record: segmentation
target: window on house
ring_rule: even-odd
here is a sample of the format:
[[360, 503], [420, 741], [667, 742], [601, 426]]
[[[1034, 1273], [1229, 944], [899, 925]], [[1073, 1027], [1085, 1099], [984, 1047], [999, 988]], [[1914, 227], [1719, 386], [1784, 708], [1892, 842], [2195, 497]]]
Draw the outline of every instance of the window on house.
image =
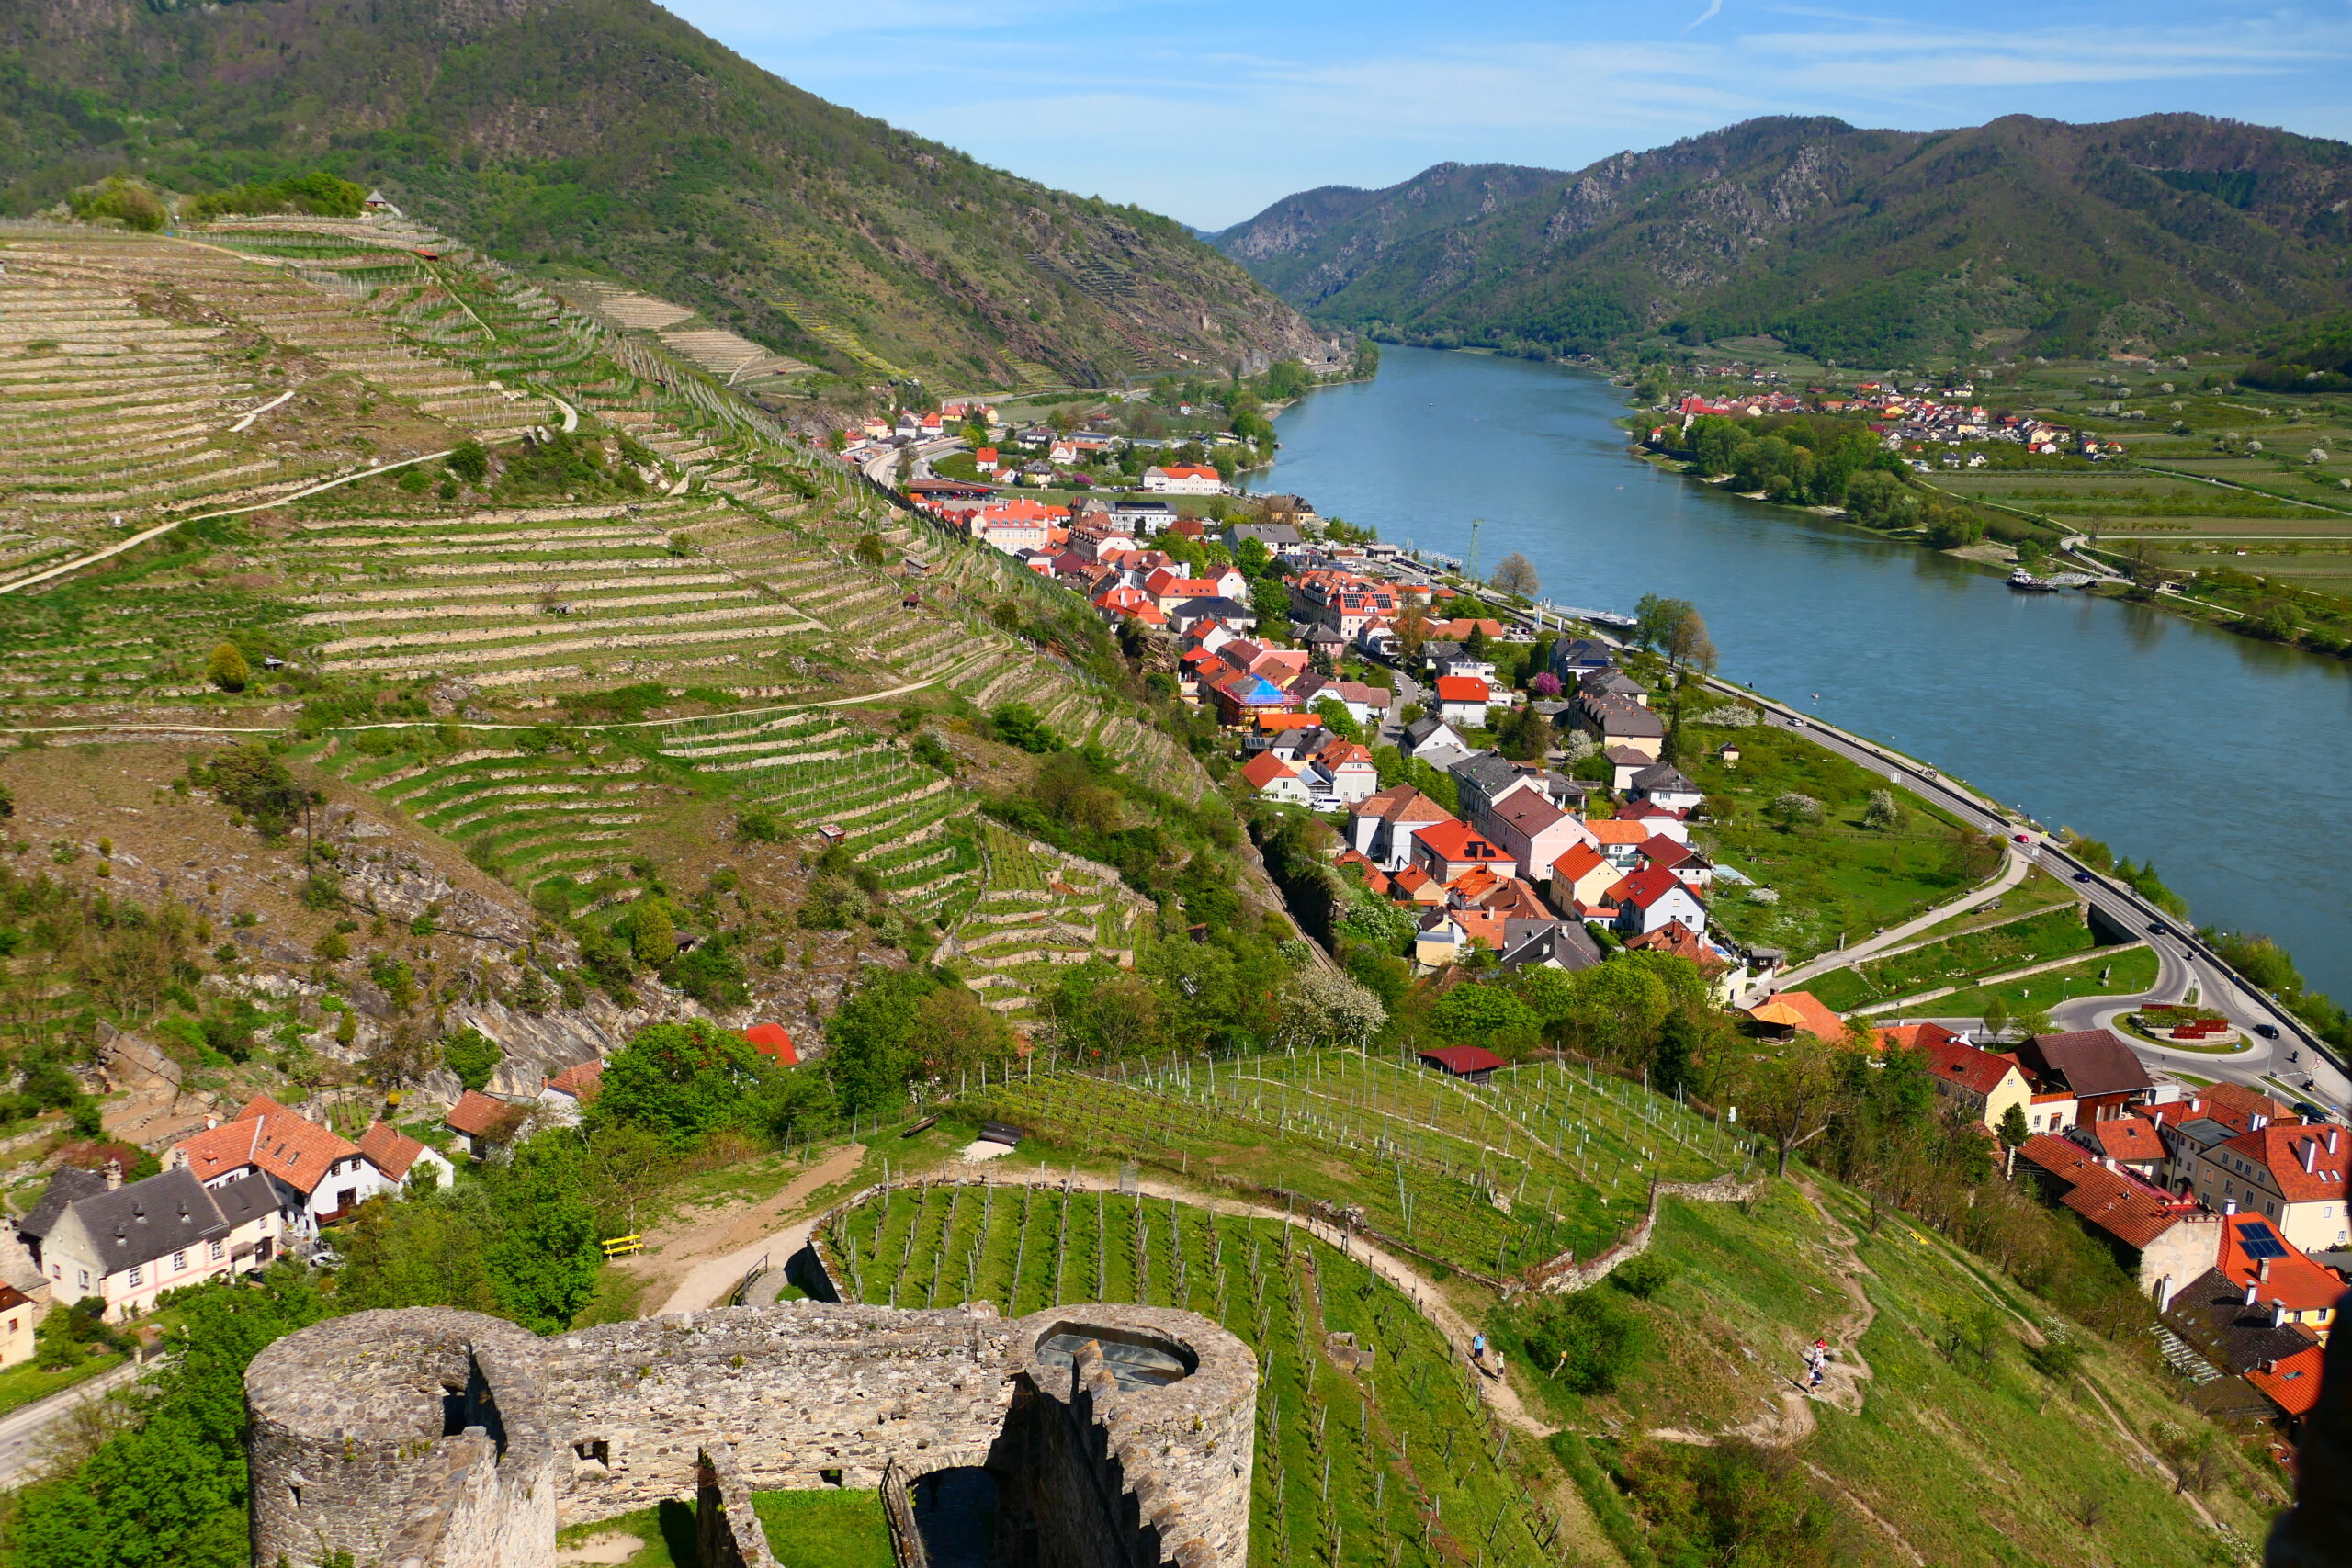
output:
[[213, 1261], [219, 1261], [224, 1257], [225, 1244], [220, 1240], [214, 1240], [209, 1245], [209, 1258]]
[[608, 1440], [599, 1438], [576, 1442], [573, 1446], [578, 1459], [609, 1469], [610, 1465], [609, 1446]]
[[128, 1283], [134, 1288], [141, 1286], [143, 1282], [143, 1266], [134, 1266], [130, 1269], [128, 1275]]
[[187, 1266], [186, 1250], [176, 1250], [173, 1253], [171, 1267], [175, 1273], [184, 1271]]
[[86, 1269], [77, 1270], [78, 1280], [78, 1288], [87, 1290], [90, 1285], [90, 1276]]

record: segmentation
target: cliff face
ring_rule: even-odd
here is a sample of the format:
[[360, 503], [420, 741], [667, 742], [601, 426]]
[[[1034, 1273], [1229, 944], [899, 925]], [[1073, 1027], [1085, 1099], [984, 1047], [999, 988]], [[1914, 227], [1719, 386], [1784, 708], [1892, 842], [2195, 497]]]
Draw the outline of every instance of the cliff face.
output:
[[2352, 146], [2196, 116], [2165, 115], [2089, 127], [2019, 117], [1936, 134], [1860, 130], [1830, 118], [1756, 119], [1649, 152], [1621, 153], [1573, 173], [1444, 164], [1383, 192], [1327, 188], [1289, 198], [1216, 237], [1216, 243], [1287, 299], [1324, 319], [1430, 336], [1588, 349], [1663, 329], [1698, 338], [1770, 332], [1825, 356], [1852, 360], [1939, 352], [1977, 353], [1996, 343], [2048, 353], [2246, 341], [2295, 319], [2352, 303]]
[[1317, 354], [1315, 331], [1229, 261], [1165, 218], [1054, 191], [818, 99], [748, 62], [646, 0], [304, 0], [176, 6], [130, 0], [36, 0], [0, 39], [0, 207], [24, 212], [99, 175], [125, 168], [184, 190], [325, 166], [510, 259], [570, 260], [619, 275], [806, 361], [862, 378], [902, 369], [945, 385], [1004, 385], [1028, 378], [1093, 382]]

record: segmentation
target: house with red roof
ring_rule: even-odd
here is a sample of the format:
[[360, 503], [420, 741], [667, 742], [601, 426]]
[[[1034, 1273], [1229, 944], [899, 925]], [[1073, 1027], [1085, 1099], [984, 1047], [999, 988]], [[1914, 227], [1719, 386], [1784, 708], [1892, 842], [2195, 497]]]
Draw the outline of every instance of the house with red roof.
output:
[[379, 1120], [371, 1124], [356, 1143], [361, 1154], [393, 1187], [404, 1187], [413, 1183], [447, 1188], [454, 1182], [454, 1168], [447, 1158], [429, 1146]]
[[503, 1100], [477, 1090], [468, 1090], [444, 1116], [443, 1124], [464, 1140], [469, 1153], [479, 1160], [511, 1144], [521, 1130], [529, 1111], [526, 1106]]
[[1617, 930], [1629, 932], [1650, 932], [1670, 921], [1685, 925], [1695, 934], [1704, 936], [1706, 917], [1703, 905], [1689, 886], [1670, 871], [1650, 868], [1634, 872], [1621, 880], [1607, 896], [1618, 908]]
[[1240, 770], [1240, 777], [1259, 798], [1283, 804], [1305, 807], [1312, 804], [1313, 791], [1302, 770], [1274, 751], [1261, 751]]
[[1418, 1053], [1419, 1060], [1439, 1071], [1475, 1082], [1484, 1082], [1497, 1070], [1509, 1065], [1504, 1058], [1482, 1047], [1464, 1045], [1435, 1048]]
[[1553, 862], [1548, 880], [1544, 883], [1546, 899], [1564, 917], [1578, 920], [1596, 919], [1613, 924], [1617, 908], [1607, 897], [1625, 874], [1607, 858], [1597, 844], [1589, 841], [1576, 844]]
[[1399, 784], [1377, 791], [1355, 805], [1349, 813], [1347, 838], [1351, 846], [1382, 870], [1394, 874], [1411, 860], [1411, 835], [1419, 829], [1454, 819], [1442, 807], [1409, 784]]
[[2211, 1207], [2262, 1215], [2274, 1224], [2287, 1241], [2308, 1250], [2323, 1251], [2352, 1245], [2352, 1192], [2347, 1192], [2347, 1169], [2352, 1169], [2352, 1141], [2341, 1128], [2331, 1125], [2262, 1121], [2248, 1131], [2202, 1151], [2191, 1167], [2192, 1190]]
[[2039, 1133], [2016, 1148], [2017, 1168], [2035, 1175], [2047, 1192], [2113, 1250], [2120, 1264], [2133, 1274], [2139, 1289], [2152, 1297], [2161, 1312], [2171, 1295], [2214, 1267], [2222, 1241], [2222, 1217], [2202, 1209], [2194, 1200], [2172, 1194], [2111, 1167], [2073, 1140]]
[[1493, 695], [1486, 681], [1476, 676], [1440, 676], [1433, 682], [1438, 716], [1448, 725], [1483, 728], [1487, 724]]
[[175, 1145], [164, 1161], [166, 1169], [187, 1168], [207, 1188], [221, 1186], [250, 1171], [268, 1177], [278, 1199], [288, 1235], [314, 1235], [321, 1224], [338, 1221], [368, 1199], [398, 1185], [370, 1163], [359, 1146], [264, 1096], [256, 1096], [232, 1119]]
[[1955, 1101], [1989, 1131], [1996, 1131], [2009, 1110], [2016, 1109], [2023, 1115], [2032, 1098], [2031, 1086], [2013, 1057], [1980, 1049], [1958, 1035], [1929, 1041], [1923, 1045], [1930, 1076], [1940, 1097]]
[[2159, 1182], [2168, 1154], [2157, 1122], [2137, 1113], [2106, 1118], [2076, 1125], [2072, 1134], [2073, 1139], [2102, 1158], [2110, 1168], [2122, 1169], [2152, 1184]]
[[2320, 1345], [2313, 1345], [2285, 1358], [2265, 1359], [2245, 1372], [2245, 1380], [2276, 1406], [2290, 1438], [2299, 1433], [2301, 1422], [2316, 1405], [2321, 1389], [2324, 1350]]
[[593, 1099], [600, 1086], [605, 1066], [604, 1058], [597, 1058], [561, 1070], [546, 1080], [537, 1100], [547, 1109], [553, 1119], [566, 1125], [577, 1124], [588, 1100]]
[[1323, 791], [1350, 805], [1366, 800], [1379, 791], [1378, 775], [1368, 747], [1334, 737], [1313, 754], [1312, 764]]
[[1148, 493], [1208, 495], [1222, 493], [1224, 482], [1216, 468], [1198, 465], [1154, 466], [1144, 468], [1141, 486]]
[[1439, 883], [1449, 883], [1478, 864], [1509, 868], [1515, 863], [1510, 853], [1462, 823], [1450, 819], [1417, 829], [1411, 834], [1413, 861]]

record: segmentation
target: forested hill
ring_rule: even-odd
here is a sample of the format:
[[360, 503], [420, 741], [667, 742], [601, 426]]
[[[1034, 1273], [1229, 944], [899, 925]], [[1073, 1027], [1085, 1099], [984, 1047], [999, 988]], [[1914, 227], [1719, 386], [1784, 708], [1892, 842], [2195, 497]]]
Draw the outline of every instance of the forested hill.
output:
[[1590, 350], [1662, 332], [1690, 343], [1770, 332], [1816, 355], [1853, 364], [1939, 353], [2070, 353], [2252, 344], [2302, 318], [2352, 305], [2352, 145], [2180, 113], [2086, 127], [2018, 116], [1936, 134], [1860, 130], [1832, 118], [1758, 118], [1649, 152], [1620, 153], [1576, 173], [1444, 164], [1382, 192], [1326, 188], [1286, 199], [1216, 237], [1217, 244], [1295, 304], [1329, 321], [1389, 328], [1420, 340]]
[[879, 360], [953, 386], [1001, 385], [1043, 373], [1089, 382], [1313, 353], [1315, 335], [1295, 312], [1172, 220], [1047, 189], [810, 96], [736, 55], [646, 0], [18, 0], [0, 32], [0, 210], [19, 214], [53, 203], [74, 186], [127, 168], [174, 190], [203, 190], [322, 166], [384, 192], [410, 212], [514, 259], [574, 260], [605, 269], [812, 363], [867, 375]]

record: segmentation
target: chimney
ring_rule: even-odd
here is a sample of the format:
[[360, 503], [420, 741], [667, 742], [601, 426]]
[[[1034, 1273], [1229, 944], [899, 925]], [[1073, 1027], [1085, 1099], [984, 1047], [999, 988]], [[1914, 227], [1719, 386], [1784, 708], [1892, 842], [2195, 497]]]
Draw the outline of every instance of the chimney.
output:
[[2274, 1301], [2271, 1304], [2271, 1325], [2274, 1329], [2282, 1328], [2286, 1322], [2286, 1310], [2282, 1301]]
[[2255, 1113], [2250, 1117], [2249, 1131], [2259, 1130], [2268, 1123], [2269, 1118], [2264, 1113]]
[[110, 1190], [119, 1190], [123, 1183], [123, 1168], [119, 1158], [110, 1157], [105, 1163], [103, 1168], [107, 1189]]
[[2251, 1306], [2256, 1304], [2257, 1295], [2256, 1281], [2250, 1280], [2245, 1285], [2243, 1305]]
[[2237, 1212], [2237, 1203], [2235, 1200], [2226, 1200], [2222, 1211], [2225, 1217], [2234, 1215]]
[[2257, 1277], [2260, 1280], [2267, 1281], [2270, 1276], [2271, 1260], [2266, 1257], [2258, 1261]]
[[2317, 1139], [2307, 1138], [2301, 1141], [2301, 1148], [2303, 1168], [2307, 1174], [2313, 1172], [2318, 1147]]
[[2332, 1127], [2328, 1132], [2326, 1139], [2326, 1152], [2331, 1156], [2336, 1153], [2337, 1147], [2338, 1131]]
[[2167, 1311], [2174, 1291], [2173, 1278], [2167, 1275], [2160, 1278], [2155, 1286], [2155, 1304], [2160, 1314]]

